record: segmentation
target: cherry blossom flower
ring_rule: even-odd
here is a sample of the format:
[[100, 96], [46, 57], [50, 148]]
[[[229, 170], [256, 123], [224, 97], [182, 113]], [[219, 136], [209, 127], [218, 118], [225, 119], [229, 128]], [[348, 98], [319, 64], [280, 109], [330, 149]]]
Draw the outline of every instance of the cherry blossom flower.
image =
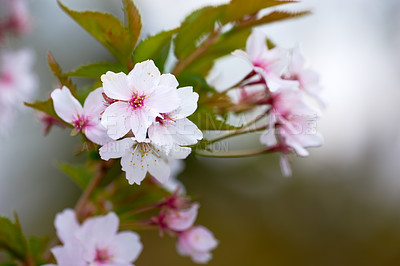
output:
[[282, 48], [276, 47], [272, 49], [268, 49], [266, 42], [266, 36], [261, 30], [253, 30], [247, 41], [246, 48], [246, 52], [239, 50], [234, 51], [233, 54], [242, 58], [243, 58], [252, 65], [255, 71], [260, 74], [266, 81], [269, 90], [274, 91], [278, 90], [281, 87], [297, 88], [299, 84], [297, 81], [281, 79], [288, 64], [288, 51]]
[[171, 112], [167, 113], [161, 113], [155, 120], [148, 130], [149, 138], [155, 143], [166, 147], [167, 149], [176, 145], [193, 145], [203, 138], [203, 134], [202, 133], [193, 122], [186, 118], [187, 117], [194, 113], [197, 108], [198, 94], [194, 92], [192, 87], [185, 87], [177, 90], [181, 103], [179, 107]]
[[76, 98], [74, 98], [69, 89], [65, 86], [60, 89], [54, 90], [51, 94], [54, 104], [54, 109], [59, 117], [66, 122], [73, 125], [76, 131], [82, 131], [90, 141], [100, 145], [103, 145], [113, 140], [106, 134], [106, 129], [101, 125], [100, 120], [101, 114], [106, 107], [103, 103], [104, 99], [102, 95], [103, 89], [99, 88], [89, 94], [86, 99], [83, 107]]
[[106, 96], [117, 101], [107, 107], [102, 117], [102, 124], [107, 128], [107, 132], [110, 137], [116, 140], [124, 136], [131, 130], [138, 141], [144, 141], [148, 128], [156, 119], [156, 117], [163, 119], [162, 114], [166, 114], [175, 110], [180, 106], [180, 100], [177, 91], [178, 82], [174, 76], [170, 74], [163, 74], [162, 76], [152, 60], [148, 60], [137, 64], [129, 74], [108, 72], [100, 77], [101, 78]]
[[68, 209], [57, 215], [55, 222], [58, 237], [64, 246], [56, 246], [51, 250], [56, 259], [59, 266], [85, 266], [89, 265], [98, 266], [123, 265], [131, 265], [137, 259], [143, 248], [139, 237], [136, 233], [129, 231], [118, 232], [119, 222], [118, 216], [112, 212], [104, 216], [89, 218], [81, 225], [77, 222], [74, 210]]
[[288, 80], [295, 80], [299, 82], [299, 89], [303, 90], [320, 102], [323, 106], [325, 105], [320, 95], [322, 88], [319, 81], [319, 75], [314, 71], [306, 68], [306, 63], [304, 58], [299, 48], [297, 48], [292, 51], [289, 63], [288, 71], [284, 74], [284, 78]]
[[164, 220], [166, 225], [170, 229], [178, 232], [187, 230], [191, 227], [192, 227], [197, 217], [199, 205], [200, 204], [194, 203], [190, 208], [178, 210], [174, 210], [170, 209], [166, 212]]
[[218, 242], [210, 231], [206, 228], [202, 226], [196, 226], [180, 233], [177, 244], [177, 249], [179, 254], [183, 256], [190, 256], [193, 261], [197, 263], [206, 263], [213, 257], [210, 251], [216, 248], [218, 244]]
[[34, 54], [32, 50], [28, 49], [23, 49], [11, 52], [9, 51], [3, 52], [1, 56], [0, 69], [0, 122], [1, 126], [0, 133], [6, 134], [12, 125], [15, 118], [15, 110], [20, 106], [22, 107], [24, 101], [30, 101], [38, 86], [37, 76], [32, 71], [34, 60]]
[[108, 160], [112, 158], [121, 158], [122, 170], [126, 172], [126, 177], [128, 180], [129, 184], [140, 184], [145, 177], [147, 172], [155, 178], [161, 183], [165, 183], [168, 179], [170, 175], [170, 171], [169, 160], [174, 159], [184, 159], [191, 153], [191, 148], [175, 146], [167, 151], [165, 147], [152, 143], [149, 138], [139, 142], [136, 138], [126, 138], [121, 140], [110, 142], [99, 149], [100, 155], [103, 160]]

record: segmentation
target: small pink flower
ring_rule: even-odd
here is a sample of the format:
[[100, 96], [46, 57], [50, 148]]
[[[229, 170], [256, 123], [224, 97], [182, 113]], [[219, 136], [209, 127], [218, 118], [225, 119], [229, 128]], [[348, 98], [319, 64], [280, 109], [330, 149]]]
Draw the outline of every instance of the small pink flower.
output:
[[212, 257], [211, 251], [217, 247], [218, 243], [213, 234], [206, 228], [202, 226], [195, 226], [186, 231], [180, 233], [177, 244], [177, 249], [179, 254], [183, 256], [190, 256], [194, 262], [203, 264], [208, 262]]
[[192, 227], [197, 217], [199, 205], [195, 202], [191, 207], [187, 209], [176, 210], [168, 209], [165, 215], [164, 221], [168, 228], [174, 231], [178, 231], [178, 232], [187, 230], [191, 227]]
[[89, 265], [98, 266], [123, 265], [133, 265], [132, 262], [135, 261], [141, 252], [142, 246], [139, 237], [136, 233], [130, 231], [118, 232], [119, 220], [115, 213], [110, 213], [105, 216], [99, 216], [87, 219], [81, 226], [78, 222], [73, 210], [68, 209], [57, 215], [55, 222], [58, 237], [64, 246], [56, 246], [51, 250], [56, 259], [59, 266], [85, 266]]
[[103, 103], [104, 99], [102, 95], [103, 89], [99, 88], [89, 94], [86, 99], [83, 107], [76, 98], [74, 98], [69, 89], [65, 86], [60, 89], [54, 90], [51, 94], [54, 104], [54, 108], [58, 116], [66, 122], [72, 124], [76, 131], [82, 131], [90, 141], [100, 145], [103, 145], [113, 140], [106, 134], [106, 129], [101, 125], [100, 120], [101, 114], [104, 110], [106, 108]]
[[286, 80], [281, 78], [288, 64], [288, 51], [278, 47], [269, 50], [266, 44], [266, 36], [261, 30], [254, 30], [247, 40], [246, 51], [238, 50], [234, 51], [233, 54], [242, 58], [243, 58], [252, 65], [255, 71], [260, 74], [265, 79], [269, 89], [272, 91], [276, 91], [281, 87], [289, 87], [294, 88], [298, 87], [298, 81]]

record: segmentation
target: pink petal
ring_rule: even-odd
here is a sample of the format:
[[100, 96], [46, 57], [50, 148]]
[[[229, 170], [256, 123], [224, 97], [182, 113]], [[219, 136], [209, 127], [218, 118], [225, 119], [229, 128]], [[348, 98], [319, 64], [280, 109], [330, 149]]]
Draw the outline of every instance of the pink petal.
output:
[[84, 131], [85, 134], [88, 139], [94, 143], [99, 145], [103, 145], [113, 141], [107, 134], [107, 130], [105, 128], [100, 122], [100, 120], [98, 120], [96, 125], [88, 127], [85, 128]]
[[73, 119], [74, 116], [83, 114], [83, 109], [81, 105], [77, 99], [73, 97], [70, 91], [67, 87], [64, 86], [60, 89], [55, 89], [51, 94], [51, 98], [53, 99], [54, 107], [55, 111], [59, 117], [68, 123], [72, 123]]
[[55, 219], [55, 225], [57, 232], [58, 237], [61, 241], [63, 243], [71, 242], [75, 237], [74, 238], [74, 234], [80, 227], [80, 226], [77, 220], [75, 213], [72, 209], [67, 209], [62, 212], [57, 214], [57, 215]]
[[107, 108], [104, 104], [104, 98], [102, 94], [104, 92], [102, 87], [100, 87], [90, 93], [89, 94], [86, 99], [84, 105], [83, 109], [85, 114], [90, 116], [93, 117], [99, 117], [100, 119], [101, 113]]

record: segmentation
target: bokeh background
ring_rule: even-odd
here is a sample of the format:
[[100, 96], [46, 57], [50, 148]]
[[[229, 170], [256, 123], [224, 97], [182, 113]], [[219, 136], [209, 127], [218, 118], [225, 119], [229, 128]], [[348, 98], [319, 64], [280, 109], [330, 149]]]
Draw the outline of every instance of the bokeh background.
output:
[[[278, 156], [271, 155], [242, 159], [216, 159], [188, 158], [186, 170], [178, 177], [201, 204], [198, 222], [211, 229], [220, 242], [209, 265], [334, 266], [363, 266], [400, 265], [400, 39], [400, 2], [396, 0], [305, 0], [288, 8], [292, 10], [313, 9], [313, 16], [270, 25], [262, 28], [272, 40], [283, 47], [290, 48], [300, 43], [311, 66], [320, 73], [328, 105], [317, 125], [325, 140], [323, 147], [313, 150], [307, 159], [292, 157], [294, 174], [292, 178], [283, 178], [280, 173]], [[80, 190], [54, 166], [61, 161], [73, 162], [82, 160], [72, 148], [80, 141], [69, 136], [69, 132], [56, 128], [45, 138], [42, 134], [42, 126], [27, 107], [9, 136], [0, 138], [0, 214], [11, 216], [13, 211], [18, 211], [25, 232], [34, 235], [54, 234], [53, 219], [56, 213], [74, 205]], [[36, 52], [36, 71], [40, 78], [40, 91], [37, 96], [42, 99], [48, 95], [56, 83], [47, 66], [46, 53], [50, 50], [65, 70], [70, 70], [81, 64], [109, 59], [107, 51], [57, 7], [56, 1], [32, 0], [30, 6], [34, 20], [33, 31], [21, 40], [7, 45], [11, 47], [32, 47]], [[190, 11], [207, 4], [215, 4], [228, 1], [196, 0], [135, 0], [141, 12], [144, 26], [142, 37], [177, 26]], [[142, 237], [145, 249], [135, 265], [192, 265], [191, 260], [176, 255], [175, 240], [168, 237], [161, 238], [154, 232], [143, 232]], [[75, 9], [96, 9], [122, 15], [120, 0], [63, 0], [65, 4]], [[226, 59], [217, 65], [216, 71], [226, 78], [240, 70], [229, 71], [235, 59]], [[257, 142], [257, 136], [233, 139], [229, 147]]]

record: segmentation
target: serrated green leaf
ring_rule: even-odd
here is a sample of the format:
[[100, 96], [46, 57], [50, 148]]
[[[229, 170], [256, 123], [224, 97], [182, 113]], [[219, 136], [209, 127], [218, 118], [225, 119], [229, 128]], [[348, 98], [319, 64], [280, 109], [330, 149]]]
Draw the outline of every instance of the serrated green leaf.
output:
[[67, 163], [60, 163], [56, 166], [69, 177], [83, 190], [87, 187], [93, 177], [95, 173], [95, 171], [87, 166], [86, 164], [75, 165], [71, 165]]
[[76, 87], [70, 79], [64, 75], [63, 76], [62, 70], [60, 66], [56, 61], [54, 57], [51, 52], [48, 52], [48, 63], [50, 68], [53, 73], [58, 79], [61, 85], [64, 86], [68, 87], [73, 95], [77, 94], [76, 93]]
[[298, 1], [294, 1], [264, 0], [232, 0], [227, 9], [223, 20], [225, 24], [226, 23], [231, 21], [240, 20], [249, 15], [257, 14], [260, 10], [267, 8], [280, 5], [299, 2]]
[[205, 7], [201, 9], [195, 11], [188, 16], [186, 18], [182, 25], [180, 30], [174, 41], [175, 45], [175, 53], [178, 58], [181, 59], [187, 58], [200, 44], [201, 39], [215, 31], [215, 25], [221, 17], [225, 10], [227, 6], [226, 5], [216, 6], [217, 7], [209, 6]]
[[282, 11], [275, 11], [266, 15], [259, 19], [243, 23], [240, 24], [239, 27], [242, 28], [244, 27], [249, 28], [266, 24], [280, 21], [290, 19], [298, 18], [307, 15], [311, 14], [311, 12], [310, 11], [296, 12], [297, 13]]
[[81, 77], [86, 78], [100, 78], [100, 76], [108, 71], [111, 71], [116, 73], [121, 72], [127, 72], [127, 70], [126, 66], [119, 63], [105, 62], [101, 62], [97, 63], [94, 63], [78, 67], [78, 68], [73, 71], [63, 74], [65, 76]]
[[0, 217], [0, 249], [4, 250], [13, 256], [21, 260], [25, 259], [27, 255], [27, 243], [25, 238], [20, 227], [16, 224], [11, 222], [8, 218], [4, 217]]
[[62, 9], [82, 27], [103, 45], [122, 63], [127, 63], [134, 47], [133, 40], [133, 35], [122, 25], [121, 21], [112, 15], [107, 13], [88, 11], [81, 12], [72, 10], [65, 6], [58, 0], [58, 3]]
[[140, 13], [139, 12], [135, 5], [134, 6], [133, 0], [124, 0], [124, 7], [126, 24], [127, 24], [129, 31], [132, 36], [132, 41], [131, 46], [135, 47], [139, 38], [141, 31], [142, 26]]
[[171, 44], [172, 37], [177, 30], [175, 29], [173, 30], [161, 32], [153, 36], [149, 37], [141, 42], [139, 44], [136, 48], [134, 52], [133, 59], [134, 63], [138, 63], [144, 61], [151, 58], [159, 69], [161, 73], [163, 72], [166, 60], [168, 56]]

